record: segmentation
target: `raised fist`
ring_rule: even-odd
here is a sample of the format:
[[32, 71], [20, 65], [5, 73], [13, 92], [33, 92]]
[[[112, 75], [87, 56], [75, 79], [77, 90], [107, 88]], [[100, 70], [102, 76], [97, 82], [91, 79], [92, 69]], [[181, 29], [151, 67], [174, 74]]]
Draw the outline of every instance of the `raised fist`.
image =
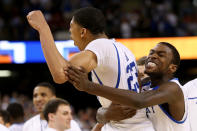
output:
[[48, 26], [48, 25], [44, 17], [43, 13], [39, 10], [35, 11], [28, 12], [30, 13], [27, 15], [27, 19], [29, 23], [35, 30], [39, 31], [43, 28], [47, 26]]

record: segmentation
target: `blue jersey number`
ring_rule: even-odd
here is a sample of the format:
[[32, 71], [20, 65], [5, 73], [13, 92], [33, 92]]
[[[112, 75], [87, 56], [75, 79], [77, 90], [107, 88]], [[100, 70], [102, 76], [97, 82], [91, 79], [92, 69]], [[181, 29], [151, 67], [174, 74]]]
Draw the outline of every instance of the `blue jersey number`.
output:
[[[129, 73], [130, 73], [130, 75], [127, 80], [129, 90], [131, 90], [137, 92], [138, 92], [139, 85], [138, 82], [134, 83], [133, 88], [132, 87], [133, 79], [135, 78], [136, 79], [138, 77], [137, 70], [136, 66], [134, 62], [131, 62], [128, 66], [127, 64], [126, 72]], [[134, 67], [135, 73], [136, 71], [135, 76], [132, 75], [133, 69]]]

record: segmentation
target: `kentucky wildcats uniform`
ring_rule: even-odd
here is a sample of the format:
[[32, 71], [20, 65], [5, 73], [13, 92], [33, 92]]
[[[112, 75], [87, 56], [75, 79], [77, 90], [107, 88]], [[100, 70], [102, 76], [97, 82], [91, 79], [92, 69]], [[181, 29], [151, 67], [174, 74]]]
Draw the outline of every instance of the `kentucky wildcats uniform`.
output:
[[[97, 57], [97, 66], [92, 72], [92, 78], [95, 83], [99, 83], [99, 84], [117, 88], [121, 89], [130, 90], [137, 92], [139, 92], [139, 87], [137, 77], [137, 67], [134, 55], [133, 55], [129, 49], [114, 40], [110, 39], [100, 38], [102, 39], [97, 39], [89, 43], [85, 49], [85, 50], [89, 50], [95, 53]], [[152, 124], [146, 117], [145, 113], [145, 109], [142, 109], [137, 111], [137, 113], [134, 117], [124, 120], [118, 122], [114, 121], [110, 121], [109, 123], [105, 124], [101, 131], [150, 131], [154, 130], [152, 126]], [[111, 101], [106, 99], [102, 97], [98, 97], [98, 98], [100, 102], [103, 107], [108, 107], [111, 103]]]
[[[177, 78], [175, 78], [169, 81], [174, 82], [179, 85], [182, 90], [184, 94], [185, 102], [185, 112], [183, 117], [181, 121], [177, 121], [171, 117], [167, 111], [166, 112], [162, 105], [157, 105], [150, 107], [146, 108], [146, 113], [147, 117], [151, 120], [156, 131], [190, 131], [189, 121], [188, 116], [188, 106], [187, 97], [185, 92], [183, 88], [180, 84]], [[160, 87], [158, 86], [157, 86], [153, 88], [149, 88], [148, 90], [156, 90]]]
[[191, 131], [197, 131], [197, 79], [193, 79], [195, 80], [190, 81], [184, 85], [184, 87], [186, 90], [188, 98], [188, 117], [190, 121], [190, 123]]

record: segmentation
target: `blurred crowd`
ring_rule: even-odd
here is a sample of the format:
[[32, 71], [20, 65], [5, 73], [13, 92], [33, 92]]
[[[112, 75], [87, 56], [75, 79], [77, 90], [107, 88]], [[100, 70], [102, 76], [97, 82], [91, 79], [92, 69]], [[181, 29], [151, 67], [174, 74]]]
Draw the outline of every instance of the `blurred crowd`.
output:
[[[22, 105], [24, 112], [24, 117], [25, 121], [36, 115], [36, 111], [33, 104], [32, 100], [27, 96], [23, 94], [18, 94], [17, 92], [13, 92], [11, 95], [7, 95], [7, 94], [1, 96], [0, 99], [0, 110], [6, 111], [8, 106], [12, 103], [18, 103]], [[88, 108], [78, 110], [76, 113], [73, 107], [73, 118], [79, 125], [82, 131], [90, 131], [96, 123], [96, 109], [90, 107], [86, 107]], [[1, 114], [0, 112], [0, 116], [1, 118]]]
[[106, 17], [107, 22], [107, 26], [106, 31], [110, 38], [121, 38], [144, 37], [157, 37], [180, 36], [190, 36], [197, 35], [197, 0], [107, 0], [109, 1], [103, 0], [27, 0], [0, 0], [0, 40], [38, 40], [38, 35], [36, 31], [31, 28], [28, 24], [26, 20], [26, 16], [30, 11], [40, 9], [38, 10], [42, 10], [50, 26], [54, 36], [56, 40], [62, 40], [69, 39], [69, 24], [72, 14], [72, 12], [81, 7], [92, 6], [101, 9]]

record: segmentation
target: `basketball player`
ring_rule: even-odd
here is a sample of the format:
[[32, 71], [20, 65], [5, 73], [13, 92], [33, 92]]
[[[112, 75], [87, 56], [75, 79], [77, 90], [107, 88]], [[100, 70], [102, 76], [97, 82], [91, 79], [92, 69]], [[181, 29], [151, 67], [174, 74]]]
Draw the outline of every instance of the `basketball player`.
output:
[[43, 110], [43, 114], [45, 119], [47, 120], [48, 124], [47, 130], [46, 128], [45, 131], [63, 131], [70, 128], [70, 124], [72, 119], [72, 112], [69, 103], [65, 100], [56, 98], [51, 100], [50, 100], [45, 106]]
[[[40, 83], [34, 88], [33, 95], [33, 103], [35, 107], [36, 110], [39, 114], [31, 118], [27, 121], [25, 123], [23, 127], [23, 131], [44, 131], [47, 127], [47, 122], [44, 118], [42, 111], [47, 102], [52, 99], [56, 98], [55, 92], [55, 88], [49, 83], [44, 82]], [[71, 128], [66, 131], [81, 131], [77, 123], [73, 120], [71, 120]]]
[[[48, 66], [55, 82], [58, 83], [63, 83], [68, 80], [68, 76], [65, 75], [64, 70], [68, 65], [72, 64], [76, 66], [82, 66], [88, 72], [92, 71], [93, 75], [92, 77], [93, 81], [98, 83], [102, 85], [112, 86], [116, 88], [127, 90], [132, 90], [139, 93], [139, 87], [137, 79], [137, 70], [135, 58], [133, 54], [126, 47], [119, 43], [114, 40], [108, 38], [104, 32], [105, 26], [105, 22], [104, 17], [100, 10], [90, 7], [77, 10], [74, 14], [70, 23], [70, 29], [71, 37], [74, 41], [74, 44], [79, 48], [81, 52], [75, 55], [68, 61], [63, 58], [58, 51], [56, 47], [49, 27], [43, 15], [40, 11], [33, 11], [28, 14], [27, 18], [30, 25], [39, 32], [41, 44]], [[144, 109], [138, 111], [136, 115], [133, 118], [118, 122], [111, 121], [103, 126], [102, 131], [114, 131], [119, 130], [126, 131], [127, 129], [139, 131], [143, 131], [146, 129], [150, 131], [153, 130], [152, 125], [148, 119], [146, 118]], [[103, 107], [108, 107], [111, 103], [111, 101], [101, 97], [98, 98]], [[143, 124], [143, 126], [140, 125]]]
[[118, 103], [128, 105], [135, 109], [146, 108], [146, 113], [148, 118], [152, 121], [154, 128], [158, 131], [190, 131], [189, 121], [187, 118], [188, 113], [187, 108], [188, 104], [185, 92], [181, 85], [179, 84], [178, 79], [174, 78], [173, 75], [176, 71], [179, 65], [180, 61], [180, 57], [178, 52], [175, 47], [168, 43], [164, 42], [160, 42], [160, 43], [156, 45], [153, 49], [151, 49], [146, 61], [145, 68], [145, 72], [150, 76], [151, 82], [151, 86], [148, 90], [141, 93], [136, 93], [132, 91], [128, 91], [120, 89], [110, 88], [106, 86], [102, 86], [91, 82], [87, 79], [86, 73], [81, 71], [77, 68], [70, 66], [68, 70], [67, 69], [65, 73], [69, 74], [70, 82], [72, 82], [75, 87], [80, 90], [85, 91], [89, 93], [104, 97]]
[[197, 117], [197, 79], [193, 79], [195, 80], [192, 80], [185, 84], [184, 87], [186, 90], [188, 98], [188, 113], [189, 111], [188, 115], [190, 122], [191, 131], [196, 131], [197, 129], [197, 123], [196, 125]]

